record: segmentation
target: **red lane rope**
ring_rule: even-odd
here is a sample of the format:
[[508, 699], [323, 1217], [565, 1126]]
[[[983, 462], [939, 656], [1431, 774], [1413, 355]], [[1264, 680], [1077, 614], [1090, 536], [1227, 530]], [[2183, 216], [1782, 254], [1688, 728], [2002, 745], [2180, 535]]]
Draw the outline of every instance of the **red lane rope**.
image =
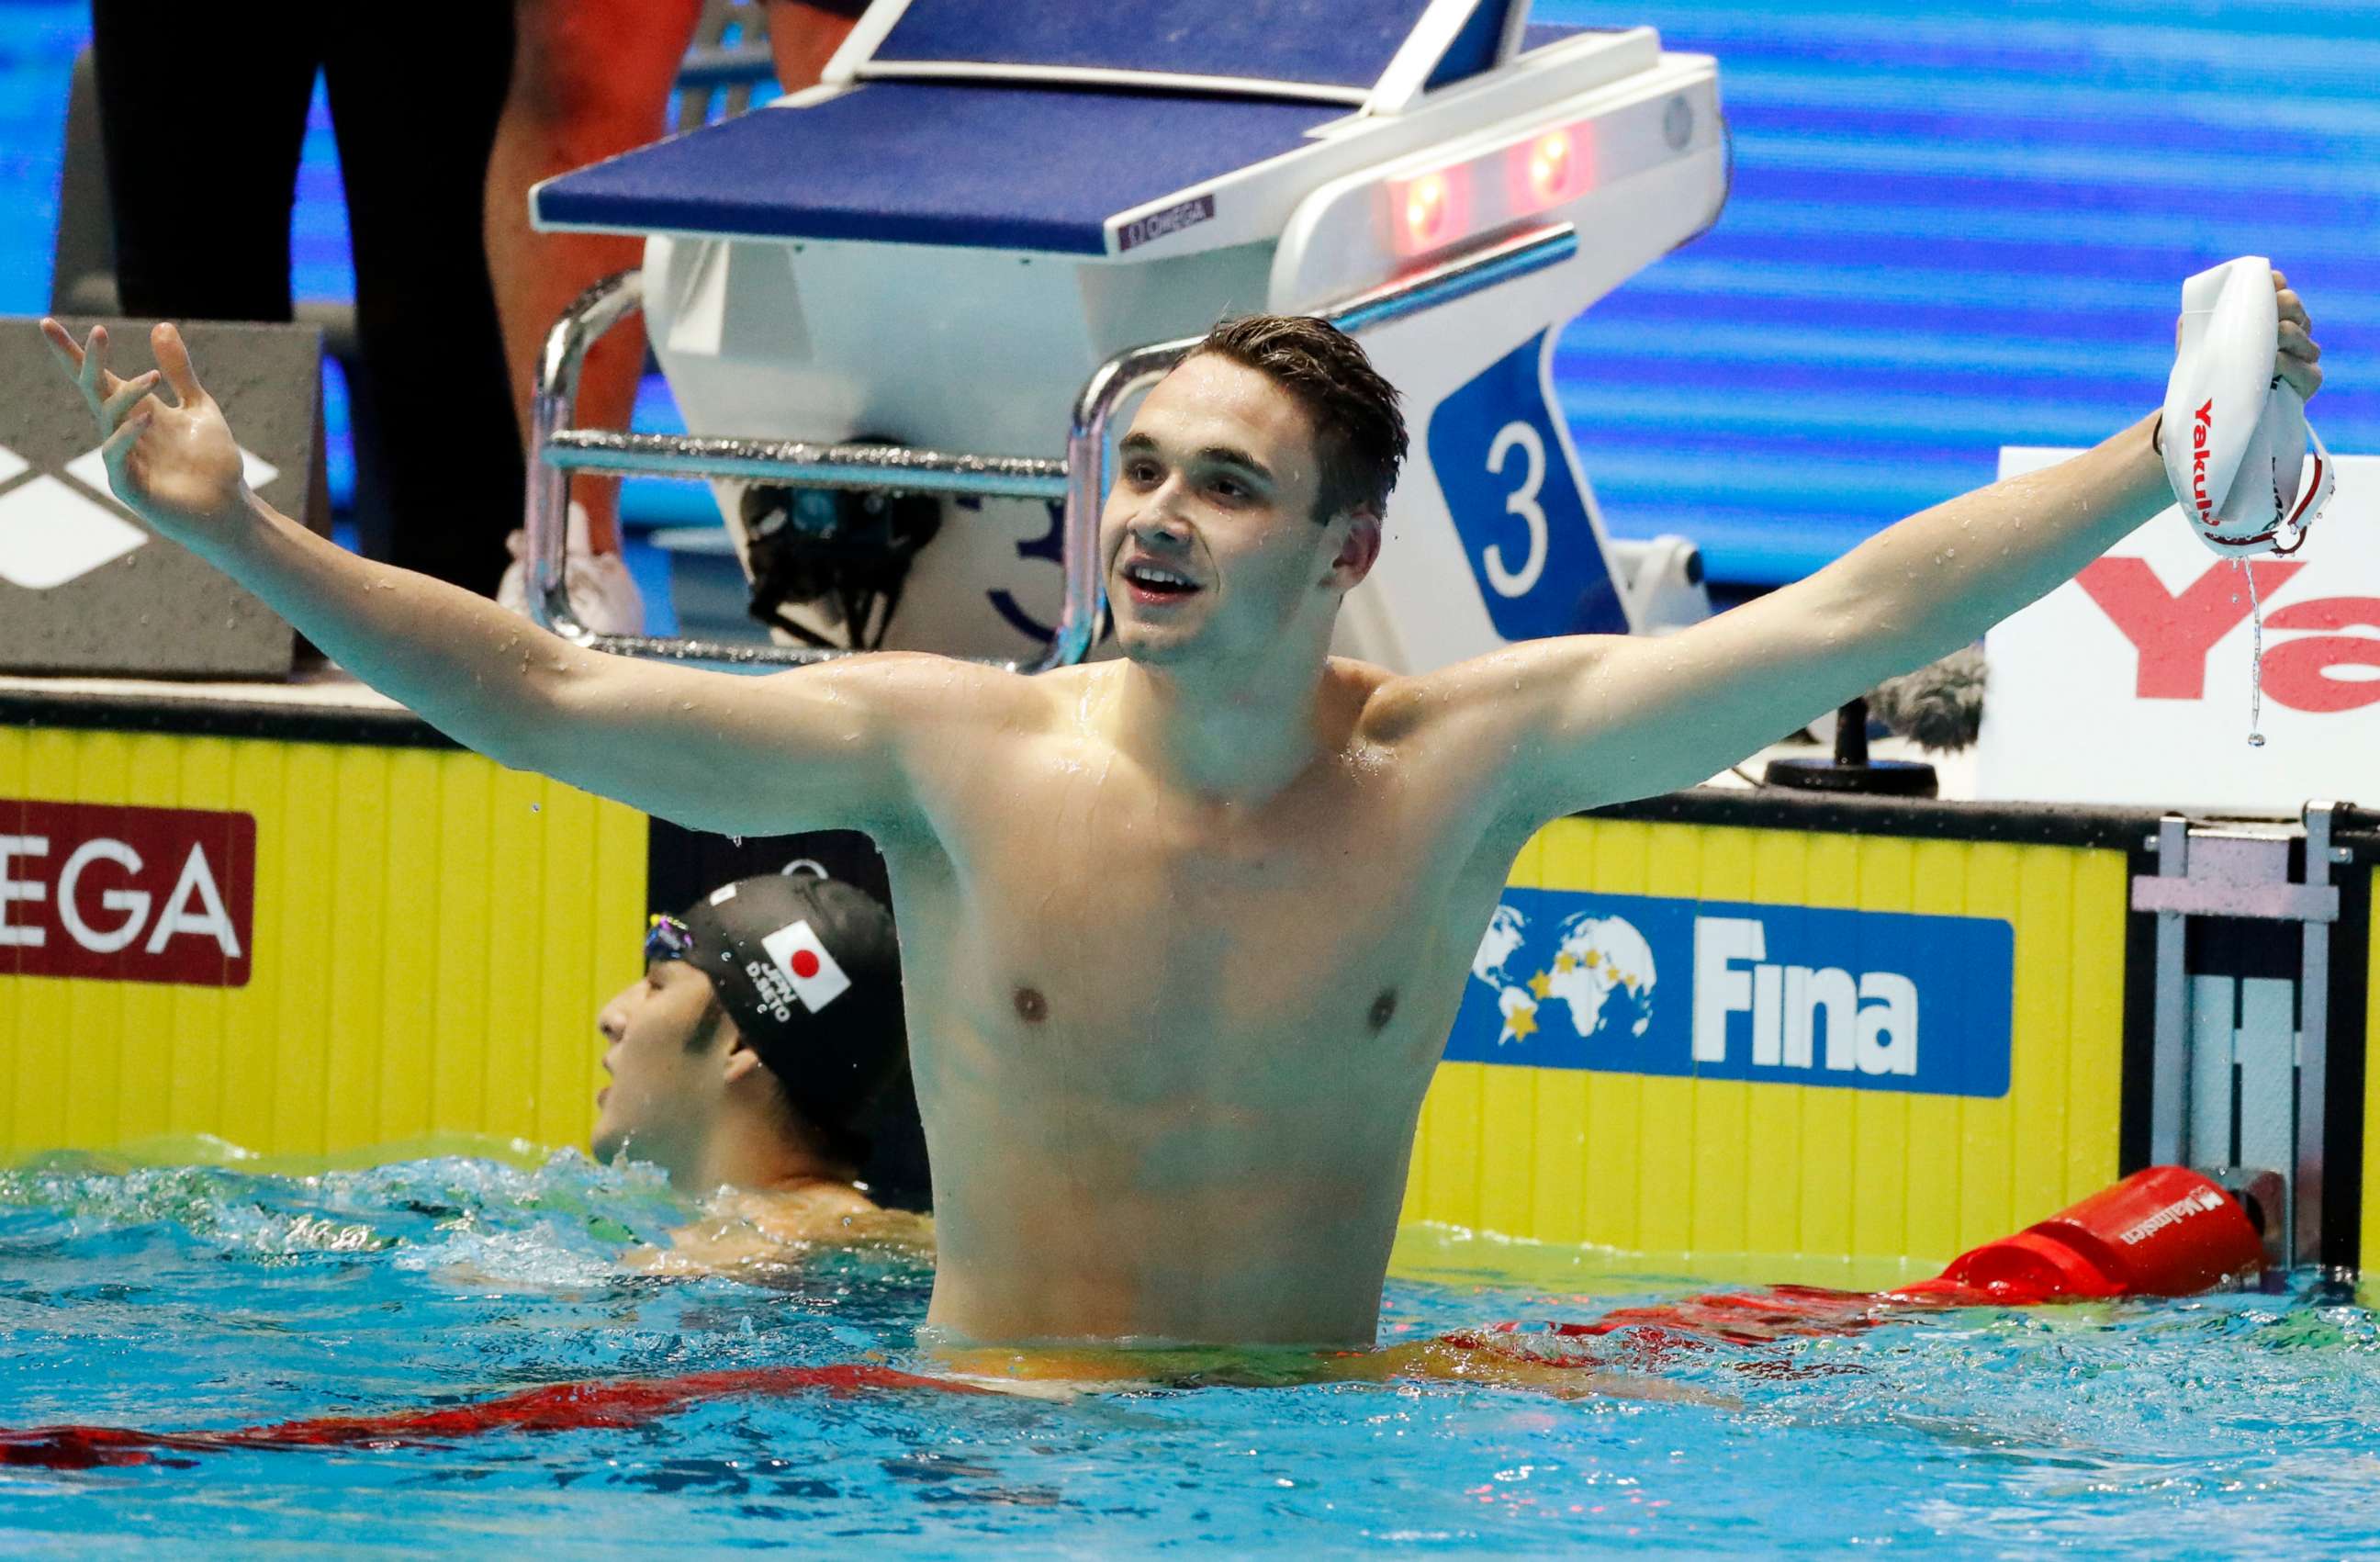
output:
[[0, 1464], [72, 1470], [159, 1462], [168, 1454], [331, 1446], [440, 1446], [447, 1440], [507, 1430], [538, 1433], [636, 1426], [701, 1400], [810, 1391], [847, 1394], [869, 1390], [917, 1389], [959, 1395], [990, 1392], [971, 1385], [867, 1363], [697, 1373], [675, 1378], [570, 1382], [548, 1385], [482, 1402], [435, 1409], [374, 1415], [322, 1417], [220, 1432], [159, 1433], [105, 1426], [61, 1425], [0, 1432]]
[[[2082, 1298], [2190, 1295], [2258, 1271], [2264, 1257], [2261, 1234], [2241, 1205], [2208, 1178], [2182, 1167], [2149, 1167], [2022, 1231], [1962, 1253], [1939, 1276], [1878, 1294], [1783, 1285], [1755, 1292], [1709, 1293], [1671, 1303], [1615, 1309], [1589, 1324], [1503, 1324], [1444, 1336], [1438, 1344], [1540, 1365], [1586, 1367], [1608, 1364], [1594, 1356], [1534, 1346], [1531, 1341], [1593, 1338], [1625, 1332], [1624, 1348], [1646, 1367], [1716, 1341], [1746, 1344], [1855, 1332], [1917, 1311], [1973, 1305], [2021, 1306]], [[704, 1372], [675, 1378], [569, 1382], [449, 1409], [380, 1415], [316, 1418], [216, 1433], [145, 1433], [134, 1429], [67, 1425], [0, 1432], [0, 1464], [69, 1469], [155, 1462], [171, 1453], [333, 1446], [439, 1446], [442, 1440], [501, 1431], [543, 1432], [636, 1426], [698, 1400], [814, 1390], [840, 1394], [887, 1388], [979, 1395], [992, 1390], [868, 1363]], [[1793, 1375], [1791, 1363], [1769, 1362], [1772, 1374]]]

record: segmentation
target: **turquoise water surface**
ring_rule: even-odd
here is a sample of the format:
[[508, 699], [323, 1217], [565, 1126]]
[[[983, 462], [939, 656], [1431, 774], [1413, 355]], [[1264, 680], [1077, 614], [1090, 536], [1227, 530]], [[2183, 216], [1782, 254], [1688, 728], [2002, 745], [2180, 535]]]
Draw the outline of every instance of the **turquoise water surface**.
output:
[[[202, 1453], [167, 1464], [80, 1470], [0, 1469], [0, 1551], [30, 1556], [511, 1553], [626, 1556], [774, 1547], [832, 1555], [1134, 1556], [1162, 1552], [1466, 1555], [1589, 1548], [1672, 1556], [1881, 1549], [1943, 1555], [2335, 1556], [2380, 1546], [2380, 1330], [2344, 1298], [2303, 1287], [2297, 1294], [1936, 1314], [1849, 1336], [1693, 1350], [1665, 1360], [1658, 1380], [1715, 1402], [1549, 1397], [1464, 1382], [1101, 1393], [1062, 1403], [893, 1391], [703, 1404], [640, 1428], [453, 1438], [437, 1446]], [[632, 1275], [618, 1255], [684, 1216], [655, 1174], [562, 1154], [533, 1169], [455, 1158], [300, 1178], [209, 1168], [120, 1170], [65, 1160], [0, 1174], [0, 1427], [82, 1422], [164, 1430], [220, 1429], [322, 1413], [400, 1411], [577, 1378], [874, 1360], [913, 1366], [931, 1275], [913, 1256], [828, 1253], [760, 1284]], [[1388, 1337], [1413, 1337], [1501, 1317], [1577, 1317], [1708, 1287], [1597, 1254], [1500, 1248], [1441, 1233], [1409, 1242], [1388, 1295]]]

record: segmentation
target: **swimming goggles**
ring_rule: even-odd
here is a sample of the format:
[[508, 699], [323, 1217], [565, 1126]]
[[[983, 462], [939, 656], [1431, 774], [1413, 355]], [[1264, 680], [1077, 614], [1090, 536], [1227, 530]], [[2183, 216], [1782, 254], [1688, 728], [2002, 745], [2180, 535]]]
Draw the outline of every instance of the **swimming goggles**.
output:
[[656, 913], [650, 917], [644, 949], [647, 963], [689, 958], [693, 949], [693, 938], [687, 924], [676, 917]]

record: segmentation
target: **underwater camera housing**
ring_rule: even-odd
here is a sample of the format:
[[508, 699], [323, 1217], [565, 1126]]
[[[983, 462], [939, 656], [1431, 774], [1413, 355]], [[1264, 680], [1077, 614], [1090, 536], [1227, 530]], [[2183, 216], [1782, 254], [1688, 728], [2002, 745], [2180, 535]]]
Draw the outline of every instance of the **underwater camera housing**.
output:
[[[855, 491], [758, 482], [745, 489], [740, 503], [750, 588], [748, 610], [753, 619], [814, 646], [854, 651], [877, 649], [892, 621], [915, 558], [941, 530], [941, 506], [937, 496], [894, 491]], [[795, 604], [810, 606], [815, 616], [842, 628], [840, 643], [787, 609]], [[892, 444], [871, 436], [865, 443]]]

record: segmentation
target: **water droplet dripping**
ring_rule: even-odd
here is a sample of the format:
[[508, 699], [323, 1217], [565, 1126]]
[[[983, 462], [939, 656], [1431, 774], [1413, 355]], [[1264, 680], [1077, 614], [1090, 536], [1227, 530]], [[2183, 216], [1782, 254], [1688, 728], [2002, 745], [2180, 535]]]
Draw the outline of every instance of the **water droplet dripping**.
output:
[[2252, 610], [2251, 616], [2252, 639], [2252, 703], [2248, 744], [2252, 748], [2262, 748], [2265, 741], [2260, 729], [2261, 702], [2262, 617], [2260, 602], [2252, 565], [2246, 560], [2238, 560], [2234, 566], [2246, 577]]

